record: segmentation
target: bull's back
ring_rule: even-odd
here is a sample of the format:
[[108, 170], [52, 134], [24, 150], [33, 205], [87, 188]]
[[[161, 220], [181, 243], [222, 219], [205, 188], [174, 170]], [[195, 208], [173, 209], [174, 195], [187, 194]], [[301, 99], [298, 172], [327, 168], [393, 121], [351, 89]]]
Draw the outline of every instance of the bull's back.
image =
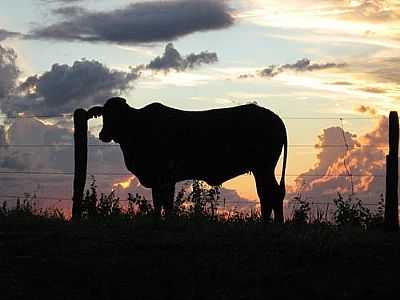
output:
[[279, 117], [269, 110], [253, 104], [250, 104], [231, 108], [218, 109], [200, 112], [188, 112], [187, 130], [191, 131], [196, 134], [192, 137], [202, 138], [206, 141], [215, 142], [215, 145], [231, 145], [238, 149], [245, 149], [247, 146], [256, 145], [260, 147], [267, 147], [271, 146], [272, 142], [283, 142], [282, 137], [282, 133], [285, 129], [283, 123]]

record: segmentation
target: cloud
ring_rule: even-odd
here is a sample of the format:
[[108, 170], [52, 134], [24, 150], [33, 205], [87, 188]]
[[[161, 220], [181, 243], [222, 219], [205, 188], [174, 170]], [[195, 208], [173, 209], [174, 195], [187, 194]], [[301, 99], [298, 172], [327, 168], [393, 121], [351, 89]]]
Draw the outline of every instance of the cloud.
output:
[[343, 63], [324, 63], [320, 64], [316, 63], [312, 63], [309, 59], [305, 58], [300, 60], [293, 64], [286, 64], [278, 66], [272, 65], [258, 72], [259, 77], [273, 77], [277, 75], [286, 71], [305, 72], [319, 71], [321, 70], [337, 68], [342, 68], [347, 65]]
[[70, 113], [79, 106], [85, 108], [93, 105], [102, 104], [108, 98], [119, 95], [127, 91], [133, 87], [133, 83], [141, 76], [143, 70], [163, 71], [167, 74], [171, 69], [179, 72], [195, 68], [204, 64], [210, 64], [218, 61], [217, 54], [205, 51], [195, 54], [193, 53], [183, 57], [170, 43], [166, 47], [163, 55], [154, 59], [147, 65], [140, 65], [136, 67], [132, 67], [126, 72], [111, 69], [96, 60], [85, 60], [75, 61], [72, 65], [60, 64], [54, 64], [49, 71], [27, 77], [23, 82], [16, 82], [20, 73], [16, 63], [17, 56], [14, 50], [0, 47], [0, 108], [2, 112], [10, 116], [20, 113], [39, 115]]
[[59, 7], [52, 10], [53, 13], [65, 17], [70, 17], [74, 16], [75, 17], [81, 15], [88, 12], [83, 8], [78, 6], [68, 6], [66, 7]]
[[354, 77], [362, 79], [369, 79], [376, 82], [400, 84], [400, 57], [397, 56], [393, 57], [386, 57], [376, 58], [368, 60], [368, 62], [364, 61], [356, 61], [349, 67], [348, 71], [354, 73]]
[[253, 78], [256, 76], [252, 74], [242, 74], [238, 76], [238, 79], [244, 79]]
[[[365, 0], [364, 0], [351, 4], [341, 1], [344, 9], [345, 8], [347, 9], [338, 15], [341, 19], [364, 22], [375, 23], [386, 23], [391, 22], [398, 21], [400, 17], [400, 7], [399, 3], [395, 3], [398, 1]], [[337, 2], [336, 0], [331, 2]]]
[[259, 71], [258, 70], [258, 75], [261, 77], [273, 77], [277, 75], [282, 72], [278, 66], [274, 65], [270, 65], [270, 66], [266, 68]]
[[[320, 0], [294, 1], [260, 0], [254, 0], [251, 4], [246, 7], [247, 11], [241, 11], [242, 15], [257, 24], [271, 28], [290, 29], [294, 35], [280, 35], [280, 37], [294, 39], [304, 38], [305, 35], [313, 41], [318, 43], [327, 38], [331, 41], [342, 43], [363, 43], [369, 45], [373, 44], [388, 47], [398, 48], [399, 31], [397, 29], [400, 23], [400, 6], [398, 0], [358, 0], [354, 1], [346, 0], [324, 0], [322, 4]], [[301, 32], [301, 38], [297, 32]]]
[[193, 53], [183, 57], [181, 55], [174, 47], [172, 43], [168, 43], [165, 48], [165, 51], [162, 56], [157, 57], [149, 63], [146, 67], [147, 69], [155, 71], [163, 71], [166, 73], [172, 70], [178, 71], [178, 72], [187, 70], [188, 69], [192, 69], [203, 64], [209, 64], [216, 63], [218, 60], [217, 54], [204, 51], [198, 54]]
[[66, 65], [54, 64], [50, 70], [40, 75], [31, 76], [19, 85], [16, 93], [1, 102], [0, 106], [3, 112], [10, 115], [21, 112], [32, 114], [51, 114], [70, 113], [78, 107], [89, 107], [96, 104], [102, 104], [106, 99], [119, 94], [127, 90], [132, 87], [132, 83], [140, 76], [140, 71], [134, 68], [129, 72], [118, 71], [110, 69], [101, 63], [94, 60], [83, 60], [74, 62], [72, 66]]
[[343, 86], [350, 86], [354, 84], [348, 81], [336, 81], [334, 82], [327, 83], [329, 84]]
[[[74, 147], [61, 145], [73, 145], [73, 133], [72, 129], [46, 124], [39, 120], [32, 118], [11, 120], [7, 130], [0, 127], [0, 142], [10, 146], [1, 148], [0, 155], [0, 171], [7, 172], [17, 171], [21, 172], [30, 171], [41, 172], [68, 173], [73, 172], [74, 158]], [[37, 186], [41, 187], [37, 194], [39, 196], [46, 196], [64, 198], [70, 198], [72, 193], [72, 176], [48, 175], [11, 174], [2, 176], [2, 180], [8, 183], [0, 186], [0, 195], [21, 195], [25, 192], [30, 193], [38, 190]], [[128, 173], [124, 164], [120, 147], [105, 146], [107, 147], [89, 147], [88, 158], [88, 182], [90, 174], [105, 173]], [[111, 192], [113, 181], [124, 176], [96, 176], [100, 192]], [[88, 145], [102, 145], [98, 138], [89, 132], [88, 139]], [[54, 202], [41, 200], [43, 207], [54, 206]], [[50, 145], [47, 147], [18, 147], [14, 145]], [[65, 208], [70, 206], [71, 202], [65, 202], [60, 206]]]
[[5, 125], [0, 125], [0, 145], [3, 145], [7, 143], [6, 130], [4, 126]]
[[[276, 76], [284, 72], [290, 71], [299, 72], [307, 72], [320, 71], [328, 69], [338, 69], [343, 68], [348, 65], [344, 63], [335, 63], [331, 62], [327, 63], [312, 63], [310, 59], [305, 58], [300, 60], [299, 60], [293, 64], [275, 65], [271, 65], [261, 70], [257, 71], [257, 76], [264, 78], [271, 78]], [[252, 74], [243, 74], [239, 76], [239, 79], [245, 79], [250, 78], [255, 76]]]
[[359, 58], [354, 59], [343, 67], [336, 70], [336, 74], [344, 79], [338, 82], [346, 89], [345, 85], [348, 85], [348, 92], [361, 91], [365, 93], [372, 94], [383, 99], [397, 99], [400, 95], [400, 91], [398, 87], [400, 83], [400, 58], [396, 56], [396, 53], [389, 52], [389, 54], [384, 53], [381, 57], [379, 53], [367, 59]]
[[375, 116], [377, 113], [376, 109], [373, 108], [369, 106], [364, 105], [360, 105], [354, 108], [355, 111], [361, 113], [366, 113], [370, 115]]
[[368, 87], [364, 87], [359, 89], [362, 91], [364, 91], [370, 93], [379, 94], [383, 94], [387, 91], [383, 88], [377, 87], [373, 87], [372, 86]]
[[316, 63], [312, 63], [309, 59], [305, 58], [304, 59], [298, 60], [296, 63], [292, 64], [286, 64], [280, 67], [284, 70], [293, 70], [298, 72], [315, 71], [327, 69], [338, 68], [342, 68], [346, 66], [346, 64], [342, 63], [324, 63], [320, 64]]
[[[337, 145], [344, 144], [342, 134], [342, 129], [339, 127], [331, 127], [324, 130], [322, 134], [318, 137], [318, 142], [316, 146], [320, 150], [314, 167], [297, 178], [296, 180], [298, 189], [302, 188], [304, 194], [309, 197], [320, 200], [323, 199], [332, 200], [335, 196], [337, 192], [346, 193], [351, 193], [351, 184], [350, 177], [346, 177], [348, 169], [352, 175], [366, 175], [364, 176], [353, 176], [352, 178], [354, 189], [357, 195], [365, 200], [371, 199], [372, 202], [376, 203], [379, 195], [384, 192], [384, 178], [375, 175], [383, 175], [385, 172], [385, 146], [387, 145], [388, 127], [388, 118], [382, 117], [376, 125], [374, 129], [367, 133], [358, 137], [346, 131], [346, 139], [350, 146], [348, 152], [345, 148], [329, 147], [329, 145]], [[372, 109], [365, 107], [359, 107], [363, 111], [368, 112]]]
[[87, 0], [39, 0], [37, 1], [42, 2], [46, 4], [51, 4], [51, 3], [64, 5], [68, 5], [74, 3], [83, 2]]
[[87, 11], [77, 14], [68, 15], [64, 14], [65, 20], [48, 26], [34, 29], [30, 34], [30, 38], [70, 41], [107, 42], [122, 44], [131, 44], [170, 41], [195, 32], [225, 28], [233, 25], [234, 20], [226, 1], [212, 0], [174, 0], [172, 1], [149, 1], [130, 4], [124, 8], [106, 12]]
[[9, 31], [2, 29], [0, 29], [0, 42], [7, 39], [15, 37], [21, 37], [22, 35], [21, 33]]
[[9, 95], [9, 94], [15, 87], [17, 78], [20, 74], [20, 71], [16, 63], [17, 56], [16, 52], [12, 49], [3, 47], [0, 44], [0, 100], [5, 97]]

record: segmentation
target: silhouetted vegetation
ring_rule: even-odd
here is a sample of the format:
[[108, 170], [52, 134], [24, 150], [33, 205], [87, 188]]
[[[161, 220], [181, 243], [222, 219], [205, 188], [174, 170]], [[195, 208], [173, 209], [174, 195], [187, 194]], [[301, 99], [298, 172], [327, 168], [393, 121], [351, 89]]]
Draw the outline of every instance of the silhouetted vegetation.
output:
[[306, 199], [304, 199], [300, 192], [292, 199], [293, 207], [291, 219], [287, 221], [296, 224], [323, 224], [341, 227], [355, 227], [365, 230], [382, 226], [384, 218], [384, 198], [381, 194], [376, 210], [373, 211], [364, 205], [362, 201], [354, 195], [349, 195], [346, 199], [342, 194], [338, 193], [336, 198], [333, 199], [333, 203], [335, 207], [333, 212], [331, 212], [332, 218], [330, 218], [329, 209], [329, 203], [327, 203], [325, 207], [318, 206], [314, 212], [311, 208], [312, 203]]
[[17, 198], [14, 206], [9, 207], [8, 202], [4, 200], [0, 208], [0, 220], [24, 220], [26, 221], [42, 219], [43, 220], [57, 220], [66, 221], [63, 211], [57, 208], [47, 208], [45, 209], [37, 207], [37, 201], [36, 196], [28, 193], [25, 193], [23, 198]]
[[363, 205], [361, 200], [350, 195], [348, 198], [344, 198], [339, 192], [337, 198], [333, 200], [336, 207], [336, 212], [335, 210], [334, 217], [335, 223], [339, 226], [356, 226], [365, 229], [369, 226], [372, 216], [371, 212], [368, 208]]
[[[327, 225], [341, 228], [346, 227], [352, 227], [365, 230], [383, 226], [384, 210], [384, 199], [382, 194], [376, 209], [372, 211], [364, 205], [362, 201], [353, 195], [349, 195], [346, 199], [340, 192], [333, 201], [334, 210], [329, 210], [329, 202], [325, 207], [318, 206], [313, 211], [311, 202], [298, 193], [291, 201], [293, 205], [292, 213], [286, 223], [298, 225], [312, 224]], [[212, 187], [199, 180], [194, 180], [190, 183], [185, 183], [177, 193], [174, 202], [174, 209], [176, 217], [200, 221], [211, 220], [223, 223], [257, 223], [262, 221], [259, 211], [242, 211], [234, 209], [229, 210], [223, 209], [219, 206], [221, 200], [221, 186]], [[152, 217], [154, 211], [151, 202], [140, 194], [128, 194], [127, 199], [121, 200], [113, 190], [108, 194], [102, 193], [98, 194], [96, 182], [94, 176], [85, 194], [82, 205], [83, 218], [87, 220], [94, 219], [119, 219], [132, 220], [139, 217]], [[10, 208], [5, 200], [0, 208], [0, 217], [13, 217], [49, 218], [66, 220], [62, 211], [57, 209], [36, 209], [36, 195], [25, 194], [25, 198], [16, 200], [16, 205]]]
[[131, 195], [123, 201], [113, 194], [99, 194], [94, 180], [85, 196], [85, 218], [79, 223], [67, 221], [59, 210], [35, 210], [34, 196], [28, 195], [12, 208], [3, 203], [0, 212], [0, 281], [1, 299], [23, 299], [27, 298], [58, 299], [264, 299], [268, 296], [277, 295], [281, 298], [312, 299], [334, 299], [351, 298], [374, 299], [400, 292], [397, 282], [397, 270], [391, 262], [400, 259], [400, 236], [396, 234], [385, 234], [380, 230], [374, 230], [376, 224], [380, 224], [383, 216], [383, 197], [377, 210], [373, 213], [365, 209], [359, 199], [339, 195], [335, 200], [334, 222], [329, 223], [324, 211], [316, 214], [310, 209], [311, 204], [299, 195], [293, 217], [283, 225], [262, 223], [259, 212], [219, 211], [216, 205], [220, 199], [219, 187], [210, 187], [201, 182], [195, 182], [182, 188], [176, 195], [176, 207], [177, 217], [164, 219], [162, 223], [154, 222], [153, 209], [149, 201], [140, 195]]
[[311, 207], [309, 202], [303, 198], [302, 197], [301, 193], [298, 193], [293, 199], [294, 207], [291, 221], [296, 224], [306, 224], [309, 222], [310, 218]]
[[[154, 211], [150, 201], [141, 195], [128, 193], [128, 199], [122, 200], [128, 204], [124, 207], [121, 204], [121, 199], [117, 197], [114, 190], [110, 194], [99, 193], [98, 195], [96, 181], [93, 177], [89, 188], [86, 192], [82, 204], [82, 213], [84, 219], [111, 217], [127, 217], [129, 220], [135, 217], [153, 215]], [[200, 217], [209, 218], [213, 218], [217, 216], [217, 205], [220, 198], [220, 186], [210, 187], [201, 181], [194, 180], [190, 186], [184, 185], [177, 193], [174, 204], [174, 210], [177, 216], [181, 216], [198, 218]]]

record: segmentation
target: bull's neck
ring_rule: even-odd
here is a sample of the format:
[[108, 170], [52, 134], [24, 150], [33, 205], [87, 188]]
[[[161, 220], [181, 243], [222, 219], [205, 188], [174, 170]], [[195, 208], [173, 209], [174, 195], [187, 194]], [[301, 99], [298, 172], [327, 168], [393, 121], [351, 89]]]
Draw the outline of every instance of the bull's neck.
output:
[[136, 122], [138, 110], [134, 108], [130, 107], [129, 106], [129, 110], [124, 112], [122, 115], [119, 115], [120, 120], [119, 129], [118, 139], [117, 143], [121, 144], [121, 149], [124, 145], [125, 148], [129, 143], [130, 145], [132, 134], [132, 130], [135, 130], [137, 122]]

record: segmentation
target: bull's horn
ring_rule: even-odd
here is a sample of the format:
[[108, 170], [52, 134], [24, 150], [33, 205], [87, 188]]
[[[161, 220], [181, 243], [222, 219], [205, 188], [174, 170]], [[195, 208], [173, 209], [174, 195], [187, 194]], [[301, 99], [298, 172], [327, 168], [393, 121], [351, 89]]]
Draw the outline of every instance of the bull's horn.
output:
[[97, 106], [90, 108], [88, 111], [88, 119], [90, 119], [94, 117], [96, 117], [96, 118], [100, 116], [102, 116], [103, 112], [103, 107], [99, 106]]

